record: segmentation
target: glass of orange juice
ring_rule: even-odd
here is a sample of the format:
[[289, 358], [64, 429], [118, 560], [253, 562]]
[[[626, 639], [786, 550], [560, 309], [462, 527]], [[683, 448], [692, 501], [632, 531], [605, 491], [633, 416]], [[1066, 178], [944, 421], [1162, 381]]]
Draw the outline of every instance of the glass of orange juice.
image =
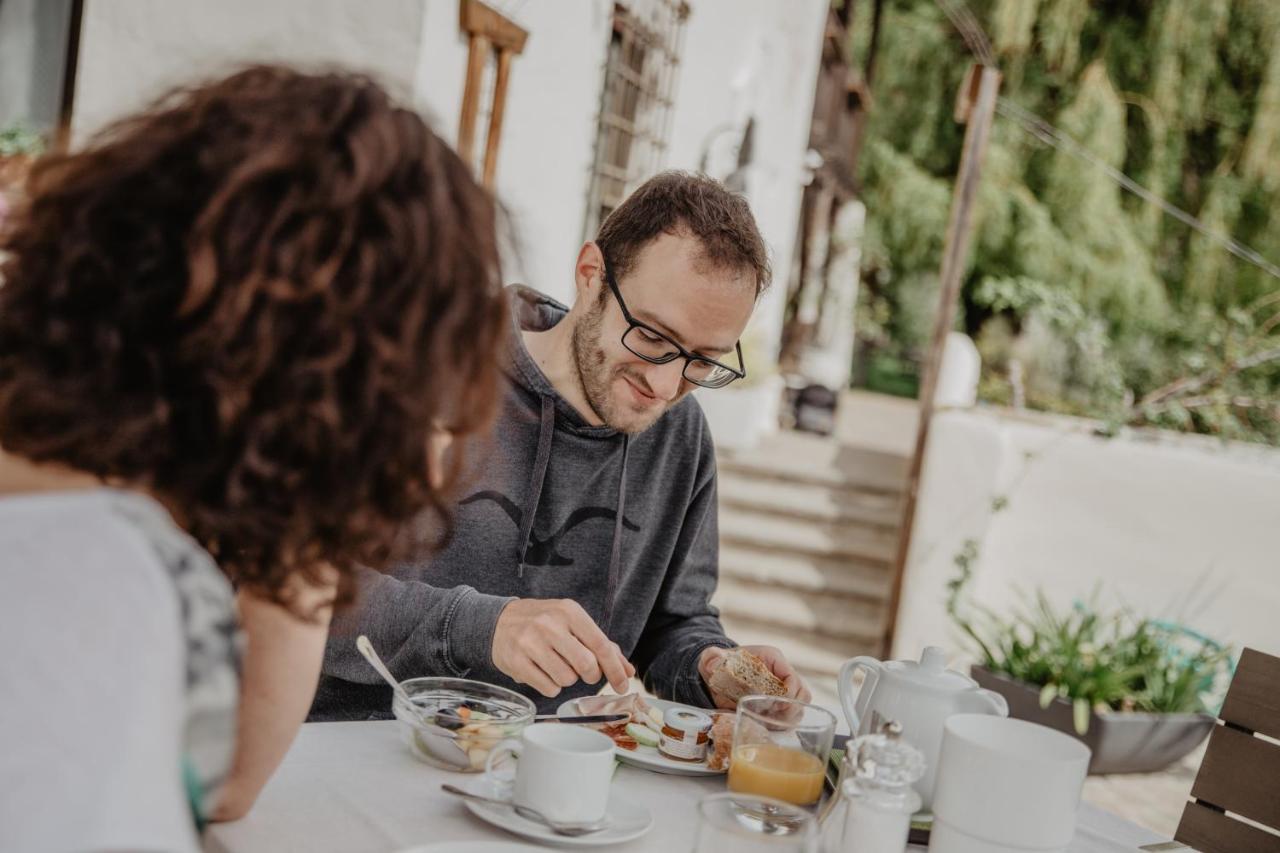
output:
[[750, 696], [740, 699], [728, 777], [728, 789], [733, 792], [770, 797], [802, 807], [816, 806], [822, 794], [826, 768], [836, 725], [836, 717], [824, 708], [796, 700], [770, 696]]

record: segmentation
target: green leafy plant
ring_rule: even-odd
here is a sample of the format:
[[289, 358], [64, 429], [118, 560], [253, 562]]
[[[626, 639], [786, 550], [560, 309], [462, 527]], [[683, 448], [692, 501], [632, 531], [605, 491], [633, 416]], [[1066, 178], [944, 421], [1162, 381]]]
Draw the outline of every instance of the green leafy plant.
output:
[[[1280, 4], [1272, 0], [1154, 0], [1137, 4], [1058, 0], [983, 0], [969, 4], [978, 23], [991, 37], [1003, 79], [978, 193], [972, 249], [964, 273], [958, 327], [975, 339], [983, 356], [979, 395], [982, 401], [1099, 419], [1110, 433], [1124, 426], [1149, 426], [1280, 445], [1280, 285], [1273, 268], [1280, 260], [1280, 55]], [[902, 392], [883, 380], [884, 365], [921, 363], [938, 301], [938, 273], [965, 128], [953, 120], [955, 97], [973, 57], [940, 4], [932, 0], [885, 0], [874, 15], [855, 14], [847, 48], [872, 93], [857, 175], [867, 211], [854, 374], [859, 384]], [[1215, 235], [1230, 237], [1257, 252], [1266, 263], [1251, 263], [1161, 208], [1121, 189], [1099, 162], [1196, 217]], [[1034, 114], [1077, 142], [1093, 163], [1053, 147], [1014, 116], [1019, 109]]]
[[25, 156], [37, 156], [44, 152], [45, 146], [45, 140], [40, 133], [23, 123], [14, 123], [0, 128], [0, 157]]
[[1075, 730], [1082, 735], [1087, 732], [1092, 711], [1196, 713], [1215, 711], [1231, 670], [1231, 650], [1181, 627], [1120, 610], [1108, 613], [1098, 609], [1096, 592], [1089, 602], [1058, 610], [1040, 591], [1011, 616], [1004, 617], [985, 607], [962, 601], [978, 555], [977, 542], [968, 539], [955, 558], [958, 573], [948, 584], [947, 611], [957, 626], [970, 639], [985, 668], [1039, 688], [1042, 708], [1063, 697], [1073, 704]]

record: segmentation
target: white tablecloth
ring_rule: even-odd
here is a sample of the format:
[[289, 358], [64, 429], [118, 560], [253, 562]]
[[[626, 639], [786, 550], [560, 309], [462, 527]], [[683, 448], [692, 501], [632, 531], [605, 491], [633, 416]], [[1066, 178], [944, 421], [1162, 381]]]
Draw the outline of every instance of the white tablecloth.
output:
[[[384, 853], [438, 841], [510, 837], [471, 815], [458, 800], [440, 791], [441, 782], [468, 783], [477, 777], [436, 770], [411, 756], [394, 722], [308, 723], [248, 817], [234, 823], [212, 825], [205, 835], [205, 853]], [[652, 809], [657, 821], [649, 834], [628, 844], [598, 849], [630, 853], [634, 851], [686, 852], [692, 848], [698, 798], [724, 788], [723, 778], [699, 779], [668, 776], [621, 766], [613, 783], [623, 795]], [[1162, 839], [1118, 817], [1085, 805], [1071, 853], [1133, 853], [1138, 846]]]

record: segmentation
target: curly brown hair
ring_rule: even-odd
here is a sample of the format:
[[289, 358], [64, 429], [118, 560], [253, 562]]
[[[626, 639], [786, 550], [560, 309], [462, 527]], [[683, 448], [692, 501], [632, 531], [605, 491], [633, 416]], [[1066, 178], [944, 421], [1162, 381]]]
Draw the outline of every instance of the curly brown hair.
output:
[[320, 582], [326, 562], [339, 570], [339, 601], [349, 601], [355, 565], [384, 566], [394, 537], [410, 517], [430, 507], [447, 517], [445, 485], [458, 472], [432, 472], [428, 438], [441, 426], [460, 436], [486, 426], [498, 400], [498, 356], [508, 328], [500, 275], [497, 206], [456, 154], [412, 111], [398, 107], [372, 80], [343, 73], [308, 74], [262, 65], [207, 85], [174, 91], [147, 110], [103, 130], [83, 151], [47, 156], [32, 168], [23, 202], [4, 225], [0, 296], [0, 445], [36, 463], [60, 463], [112, 482], [142, 487], [161, 497], [188, 531], [213, 554], [230, 577], [286, 603], [292, 576]]

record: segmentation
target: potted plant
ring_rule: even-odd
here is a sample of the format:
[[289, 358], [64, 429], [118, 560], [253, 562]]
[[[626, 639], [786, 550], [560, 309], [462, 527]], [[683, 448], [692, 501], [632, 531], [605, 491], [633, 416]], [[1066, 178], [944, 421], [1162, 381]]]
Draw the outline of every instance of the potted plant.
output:
[[1041, 592], [1011, 617], [1002, 617], [985, 608], [969, 604], [961, 614], [960, 595], [971, 576], [972, 551], [956, 558], [961, 573], [950, 585], [948, 612], [973, 645], [980, 660], [971, 673], [980, 684], [1005, 696], [1012, 716], [1056, 728], [1085, 742], [1092, 750], [1090, 774], [1154, 772], [1176, 762], [1198, 746], [1210, 732], [1233, 666], [1229, 649], [1188, 629], [1135, 615], [1125, 610], [1104, 614], [1093, 601], [1056, 610]]
[[0, 127], [0, 189], [18, 182], [31, 160], [43, 153], [45, 146], [44, 138], [36, 131], [23, 123], [18, 122]]

